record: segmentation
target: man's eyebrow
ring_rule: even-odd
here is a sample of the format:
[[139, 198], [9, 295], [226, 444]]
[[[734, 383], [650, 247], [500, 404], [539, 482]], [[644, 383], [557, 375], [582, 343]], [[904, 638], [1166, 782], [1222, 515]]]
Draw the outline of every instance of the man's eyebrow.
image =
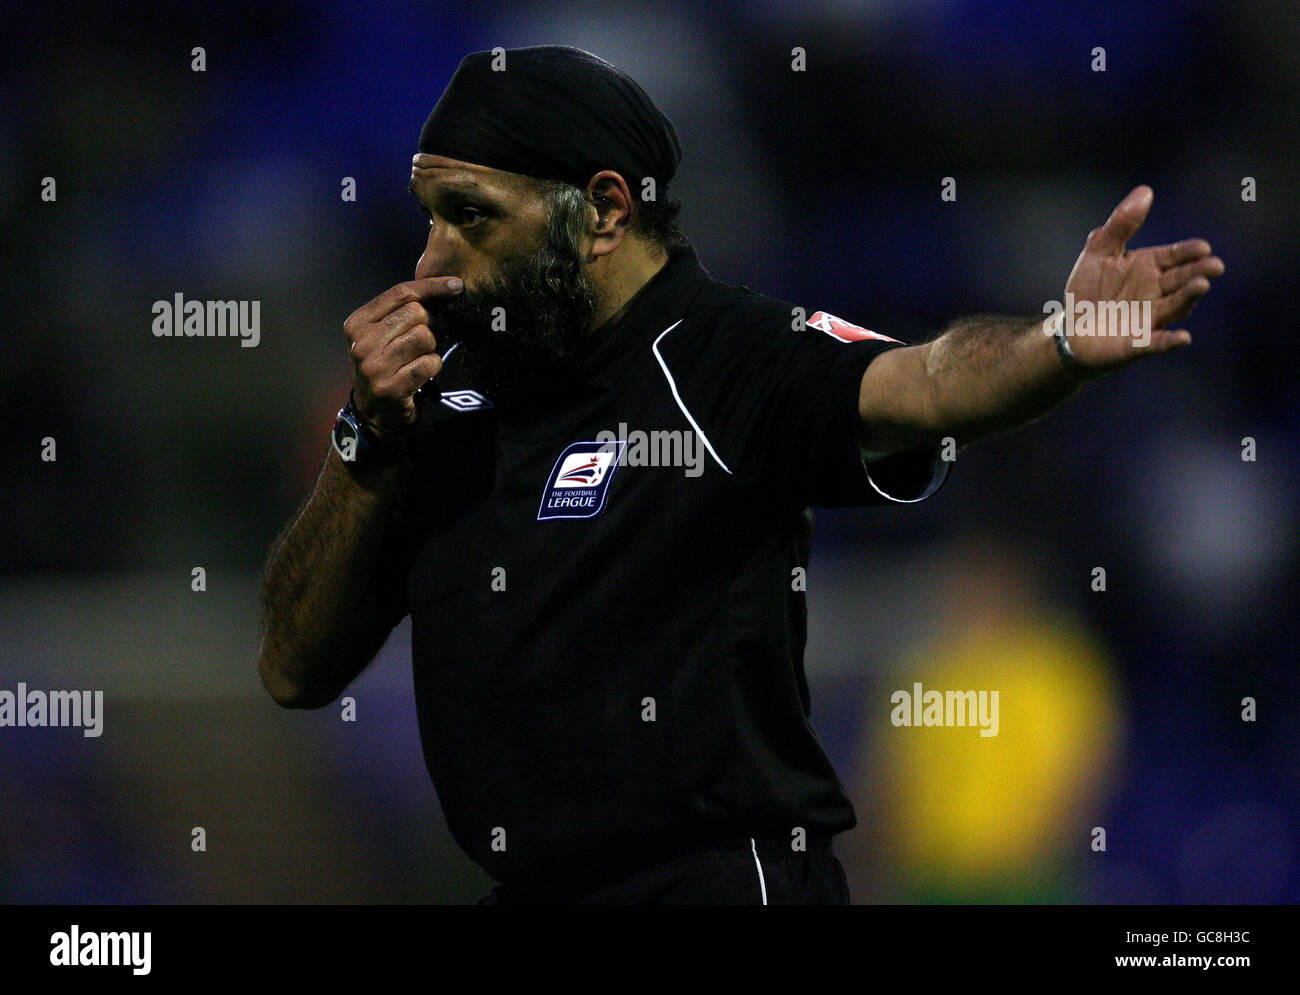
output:
[[[442, 193], [456, 194], [464, 196], [473, 196], [494, 203], [498, 200], [498, 196], [491, 191], [483, 188], [476, 183], [470, 183], [451, 181], [446, 181], [435, 188], [435, 195]], [[408, 192], [417, 198], [421, 199], [414, 186], [413, 179], [408, 182]]]

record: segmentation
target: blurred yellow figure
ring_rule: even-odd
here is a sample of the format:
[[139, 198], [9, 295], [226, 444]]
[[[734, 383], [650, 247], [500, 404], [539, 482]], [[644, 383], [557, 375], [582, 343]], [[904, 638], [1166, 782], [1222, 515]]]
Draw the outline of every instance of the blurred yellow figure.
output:
[[[904, 900], [977, 901], [1068, 900], [1070, 869], [1093, 857], [1093, 829], [1102, 821], [1104, 792], [1112, 778], [1121, 737], [1122, 714], [1107, 655], [1099, 642], [1041, 612], [1042, 588], [1030, 580], [1028, 563], [987, 548], [960, 556], [951, 569], [938, 632], [874, 686], [865, 719], [872, 748], [864, 761], [872, 772], [864, 820], [873, 821], [879, 860], [899, 878]], [[932, 708], [924, 725], [913, 723], [923, 710], [911, 704], [918, 682], [932, 706], [935, 693], [970, 692], [971, 713], [964, 725], [938, 725], [944, 710]], [[991, 704], [995, 723], [975, 722]], [[980, 713], [972, 706], [983, 691]]]

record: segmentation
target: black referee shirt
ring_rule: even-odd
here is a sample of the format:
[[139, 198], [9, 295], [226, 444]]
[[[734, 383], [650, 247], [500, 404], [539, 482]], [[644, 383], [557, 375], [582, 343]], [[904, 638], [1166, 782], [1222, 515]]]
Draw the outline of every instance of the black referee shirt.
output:
[[415, 694], [425, 759], [454, 839], [493, 877], [504, 882], [593, 877], [711, 842], [742, 837], [830, 836], [856, 824], [852, 807], [808, 721], [810, 702], [803, 666], [807, 607], [796, 569], [808, 567], [813, 505], [845, 506], [919, 500], [939, 488], [949, 469], [934, 451], [900, 454], [866, 465], [859, 444], [858, 394], [862, 373], [875, 356], [900, 344], [816, 311], [797, 329], [792, 305], [713, 280], [689, 248], [674, 253], [584, 361], [581, 383], [561, 386], [554, 404], [523, 417], [505, 414], [478, 390], [451, 348], [438, 378], [423, 389], [418, 444], [404, 469], [385, 577], [393, 623], [410, 613]]

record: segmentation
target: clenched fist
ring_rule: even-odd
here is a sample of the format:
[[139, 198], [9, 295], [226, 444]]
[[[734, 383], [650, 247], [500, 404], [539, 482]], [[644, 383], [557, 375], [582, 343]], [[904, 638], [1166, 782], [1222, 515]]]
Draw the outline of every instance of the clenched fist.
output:
[[430, 316], [422, 301], [434, 305], [455, 297], [463, 291], [463, 282], [456, 277], [435, 277], [400, 283], [356, 310], [344, 323], [354, 374], [354, 406], [382, 432], [400, 433], [414, 424], [417, 417], [414, 399], [415, 392], [442, 369], [442, 359], [436, 351], [437, 343], [429, 324]]

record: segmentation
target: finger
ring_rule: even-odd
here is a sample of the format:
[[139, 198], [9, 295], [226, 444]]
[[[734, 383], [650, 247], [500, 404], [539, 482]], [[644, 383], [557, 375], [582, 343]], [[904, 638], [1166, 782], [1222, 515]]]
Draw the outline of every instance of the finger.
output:
[[1163, 269], [1191, 261], [1209, 255], [1211, 251], [1211, 246], [1205, 239], [1193, 238], [1174, 243], [1156, 247], [1152, 249], [1156, 263]]
[[1159, 278], [1158, 285], [1162, 295], [1170, 294], [1183, 284], [1198, 276], [1203, 276], [1210, 279], [1216, 278], [1222, 275], [1225, 267], [1221, 259], [1216, 256], [1208, 256], [1165, 270]]
[[1091, 251], [1117, 255], [1123, 252], [1126, 243], [1137, 231], [1145, 219], [1153, 200], [1153, 190], [1148, 186], [1142, 185], [1135, 188], [1117, 206], [1103, 225], [1089, 234], [1087, 246]]
[[422, 325], [427, 326], [431, 320], [428, 311], [417, 301], [408, 301], [381, 319], [378, 323], [381, 333], [376, 339], [381, 353], [395, 339]]
[[1154, 355], [1161, 355], [1176, 351], [1190, 345], [1192, 340], [1190, 333], [1182, 328], [1177, 330], [1163, 330], [1153, 332], [1147, 350]]
[[462, 281], [455, 277], [434, 277], [405, 282], [395, 285], [355, 311], [348, 321], [355, 319], [369, 323], [374, 323], [405, 303], [452, 297], [464, 290]]
[[411, 396], [439, 373], [442, 367], [442, 358], [435, 353], [429, 353], [417, 357], [398, 371], [394, 377], [394, 382], [402, 396]]
[[390, 341], [383, 351], [385, 360], [399, 368], [406, 365], [419, 356], [435, 353], [437, 344], [436, 337], [427, 325], [418, 325]]
[[1180, 287], [1175, 292], [1156, 301], [1153, 308], [1153, 320], [1156, 327], [1162, 327], [1174, 321], [1178, 321], [1189, 315], [1197, 302], [1210, 288], [1210, 280], [1203, 276], [1197, 276]]

